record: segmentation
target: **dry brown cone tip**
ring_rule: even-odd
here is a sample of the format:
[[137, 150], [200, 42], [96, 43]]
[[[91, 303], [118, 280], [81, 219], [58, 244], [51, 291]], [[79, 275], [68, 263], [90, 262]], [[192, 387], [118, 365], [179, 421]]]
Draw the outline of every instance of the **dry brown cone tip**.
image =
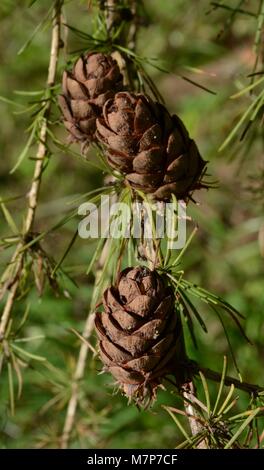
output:
[[97, 138], [105, 145], [109, 164], [114, 168], [125, 174], [127, 184], [146, 193], [152, 193], [156, 200], [169, 200], [173, 193], [178, 199], [188, 199], [191, 193], [202, 186], [201, 179], [205, 164], [200, 155], [194, 140], [190, 139], [188, 132], [179, 117], [170, 115], [164, 106], [151, 100], [147, 95], [119, 92], [105, 103], [103, 110], [103, 117], [97, 119]]
[[120, 275], [116, 286], [112, 286], [104, 292], [103, 301], [104, 311], [96, 313], [95, 326], [99, 341], [100, 356], [104, 366], [104, 370], [111, 373], [126, 396], [140, 404], [148, 398], [155, 399], [157, 387], [161, 385], [163, 378], [169, 374], [174, 374], [174, 378], [181, 384], [184, 375], [181, 368], [186, 359], [180, 318], [176, 312], [174, 304], [175, 300], [171, 288], [167, 287], [162, 276], [156, 271], [150, 271], [147, 267], [126, 268]]
[[93, 52], [80, 57], [75, 64], [72, 71], [64, 71], [62, 87], [63, 93], [58, 99], [61, 110], [63, 114], [64, 124], [70, 135], [72, 141], [79, 141], [88, 144], [95, 139], [96, 122], [96, 118], [102, 114], [102, 108], [106, 101], [123, 88], [123, 79], [117, 62], [109, 55]]

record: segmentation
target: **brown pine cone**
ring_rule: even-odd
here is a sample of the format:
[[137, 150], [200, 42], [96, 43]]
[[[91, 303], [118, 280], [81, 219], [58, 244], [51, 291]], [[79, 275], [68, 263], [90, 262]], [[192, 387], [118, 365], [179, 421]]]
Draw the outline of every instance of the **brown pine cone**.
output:
[[127, 268], [121, 273], [117, 283], [117, 287], [112, 286], [104, 292], [103, 301], [104, 309], [103, 313], [97, 312], [95, 322], [96, 330], [100, 340], [99, 348], [101, 358], [104, 364], [104, 370], [109, 371], [115, 378], [126, 395], [141, 403], [148, 394], [153, 399], [157, 388], [166, 374], [174, 373], [175, 377], [180, 377], [180, 363], [184, 363], [185, 357], [184, 346], [180, 319], [174, 308], [174, 296], [170, 287], [166, 287], [164, 280], [157, 272], [141, 266], [134, 268]]
[[109, 98], [113, 97], [115, 93], [123, 88], [123, 79], [117, 62], [109, 55], [105, 55], [101, 53], [90, 53], [85, 56], [82, 56], [78, 59], [71, 72], [65, 71], [63, 75], [63, 95], [59, 96], [59, 104], [64, 117], [64, 123], [71, 136], [71, 141], [79, 141], [88, 143], [94, 140], [96, 127], [96, 118], [101, 115], [103, 105]]
[[114, 168], [125, 174], [126, 181], [133, 187], [141, 190], [146, 193], [153, 193], [154, 198], [160, 200], [169, 200], [172, 193], [179, 199], [187, 199], [192, 191], [199, 188], [201, 177], [205, 164], [199, 153], [195, 142], [191, 140], [185, 127], [179, 117], [170, 115], [163, 105], [154, 102], [147, 96], [140, 94], [134, 94], [127, 92], [120, 92], [105, 103], [102, 118], [97, 119], [97, 138], [106, 145], [108, 162]]

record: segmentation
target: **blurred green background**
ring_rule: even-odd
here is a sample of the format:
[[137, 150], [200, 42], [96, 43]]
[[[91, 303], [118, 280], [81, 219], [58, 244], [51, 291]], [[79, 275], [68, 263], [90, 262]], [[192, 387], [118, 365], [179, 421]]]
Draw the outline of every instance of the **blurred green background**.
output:
[[[264, 335], [263, 312], [264, 308], [263, 267], [264, 246], [263, 235], [264, 225], [262, 192], [257, 199], [250, 182], [263, 171], [263, 130], [256, 125], [240, 143], [239, 136], [221, 153], [218, 149], [250, 102], [248, 96], [232, 101], [230, 96], [247, 84], [247, 75], [251, 72], [254, 61], [253, 46], [257, 18], [237, 13], [230, 21], [230, 11], [214, 9], [208, 0], [153, 0], [145, 2], [149, 26], [141, 29], [138, 39], [138, 51], [144, 57], [157, 58], [157, 64], [169, 72], [164, 73], [148, 65], [148, 71], [160, 90], [170, 111], [180, 115], [199, 147], [213, 179], [219, 181], [218, 188], [194, 195], [199, 205], [190, 207], [190, 212], [199, 226], [199, 231], [185, 255], [183, 265], [188, 279], [223, 297], [245, 315], [244, 327], [253, 344], [248, 346], [230, 320], [227, 327], [244, 381], [263, 384]], [[20, 318], [29, 303], [29, 318], [23, 329], [23, 337], [43, 336], [43, 338], [26, 343], [27, 352], [46, 358], [46, 362], [31, 359], [23, 371], [23, 392], [16, 404], [15, 416], [11, 416], [9, 408], [8, 377], [5, 371], [0, 380], [0, 448], [58, 447], [64, 420], [71, 377], [81, 341], [68, 330], [72, 327], [81, 332], [87, 314], [95, 273], [87, 277], [84, 273], [94, 252], [95, 242], [78, 239], [64, 263], [64, 269], [74, 277], [78, 287], [66, 282], [65, 287], [70, 293], [70, 298], [55, 295], [47, 286], [41, 299], [33, 287], [28, 299], [15, 302], [15, 318]], [[9, 174], [27, 140], [26, 130], [32, 120], [30, 114], [19, 114], [19, 105], [33, 99], [14, 93], [18, 90], [34, 91], [44, 88], [49, 56], [50, 28], [41, 28], [24, 51], [18, 54], [50, 7], [51, 0], [39, 0], [29, 9], [27, 0], [2, 0], [0, 4], [0, 95], [18, 104], [1, 100], [0, 165], [1, 198], [23, 195], [7, 205], [17, 224], [21, 224], [24, 213], [25, 199], [33, 172], [35, 148], [31, 148], [27, 157], [14, 173]], [[171, 390], [160, 392], [157, 404], [150, 410], [140, 411], [119, 394], [113, 395], [112, 377], [98, 374], [100, 363], [90, 355], [81, 389], [81, 397], [71, 447], [142, 448], [174, 447], [182, 439], [175, 425], [160, 404], [181, 405]], [[73, 157], [52, 146], [52, 154], [43, 178], [35, 228], [40, 232], [54, 225], [69, 209], [69, 202], [101, 184], [104, 176], [83, 159]], [[201, 333], [197, 324], [199, 347], [196, 351], [187, 338], [187, 348], [190, 356], [206, 367], [221, 371], [224, 353], [229, 356], [228, 346], [220, 323], [210, 310], [198, 304], [200, 313], [207, 322], [209, 334]], [[62, 255], [74, 233], [78, 219], [73, 220], [45, 238], [43, 246], [57, 261]], [[85, 1], [66, 1], [66, 22], [90, 33], [92, 12]], [[68, 54], [84, 47], [84, 42], [67, 30]], [[1, 270], [12, 254], [10, 250], [1, 250]], [[11, 234], [1, 214], [1, 237]], [[256, 12], [258, 1], [244, 2], [249, 11]], [[66, 132], [55, 124], [55, 129], [61, 140], [66, 138]], [[60, 58], [59, 77], [70, 55]], [[181, 77], [194, 81], [214, 92], [210, 93], [192, 84]], [[238, 408], [244, 410], [248, 403], [242, 393]], [[230, 373], [235, 374], [230, 358]], [[230, 1], [228, 5], [235, 6], [238, 2]], [[217, 388], [212, 386], [212, 397]]]

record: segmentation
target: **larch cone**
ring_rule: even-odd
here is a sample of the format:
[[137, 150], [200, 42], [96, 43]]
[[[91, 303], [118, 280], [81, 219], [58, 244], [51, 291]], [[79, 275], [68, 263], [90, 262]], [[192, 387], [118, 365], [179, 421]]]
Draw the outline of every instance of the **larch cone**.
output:
[[146, 193], [151, 193], [154, 199], [167, 201], [173, 193], [177, 199], [188, 199], [191, 193], [202, 186], [201, 179], [206, 163], [202, 158], [194, 141], [190, 138], [187, 130], [180, 118], [175, 115], [171, 116], [164, 106], [151, 100], [147, 95], [119, 92], [105, 103], [103, 110], [103, 116], [97, 119], [97, 138], [104, 144], [109, 165], [124, 174], [127, 184]]
[[104, 312], [97, 312], [95, 321], [96, 331], [99, 338], [99, 347], [101, 359], [104, 365], [104, 370], [112, 374], [127, 397], [135, 399], [139, 403], [144, 401], [146, 397], [155, 398], [157, 387], [161, 384], [164, 377], [169, 374], [173, 374], [179, 382], [183, 380], [182, 365], [186, 358], [180, 317], [175, 308], [175, 298], [172, 290], [157, 271], [152, 271], [143, 266], [125, 269], [120, 275], [116, 286], [111, 286], [104, 292], [103, 299]]

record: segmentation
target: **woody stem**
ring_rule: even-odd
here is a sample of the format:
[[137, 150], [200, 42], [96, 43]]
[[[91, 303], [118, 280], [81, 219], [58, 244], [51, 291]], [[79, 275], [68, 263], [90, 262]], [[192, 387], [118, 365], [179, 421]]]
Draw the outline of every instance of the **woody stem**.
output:
[[[37, 150], [35, 167], [30, 190], [28, 194], [28, 205], [23, 232], [23, 240], [26, 240], [32, 229], [34, 222], [42, 176], [43, 171], [47, 155], [48, 121], [52, 103], [50, 99], [47, 102], [40, 130], [39, 144]], [[3, 311], [0, 323], [0, 341], [4, 339], [7, 328], [19, 286], [19, 279], [23, 265], [24, 253], [22, 250], [24, 246], [24, 241], [18, 244], [10, 264], [7, 268], [8, 273], [10, 266], [13, 262], [12, 273], [12, 279], [5, 283], [6, 288], [10, 288]], [[53, 21], [49, 64], [46, 88], [47, 95], [54, 86], [60, 47], [61, 10], [63, 2], [62, 0], [55, 0], [53, 11]]]
[[[187, 415], [192, 435], [195, 436], [203, 431], [203, 427], [199, 421], [199, 415], [196, 411], [192, 404], [196, 395], [196, 388], [194, 383], [195, 382], [191, 381], [187, 383], [182, 387], [183, 393], [184, 403], [185, 410]], [[204, 449], [208, 448], [207, 445], [206, 440], [203, 439], [197, 446], [197, 448]]]

